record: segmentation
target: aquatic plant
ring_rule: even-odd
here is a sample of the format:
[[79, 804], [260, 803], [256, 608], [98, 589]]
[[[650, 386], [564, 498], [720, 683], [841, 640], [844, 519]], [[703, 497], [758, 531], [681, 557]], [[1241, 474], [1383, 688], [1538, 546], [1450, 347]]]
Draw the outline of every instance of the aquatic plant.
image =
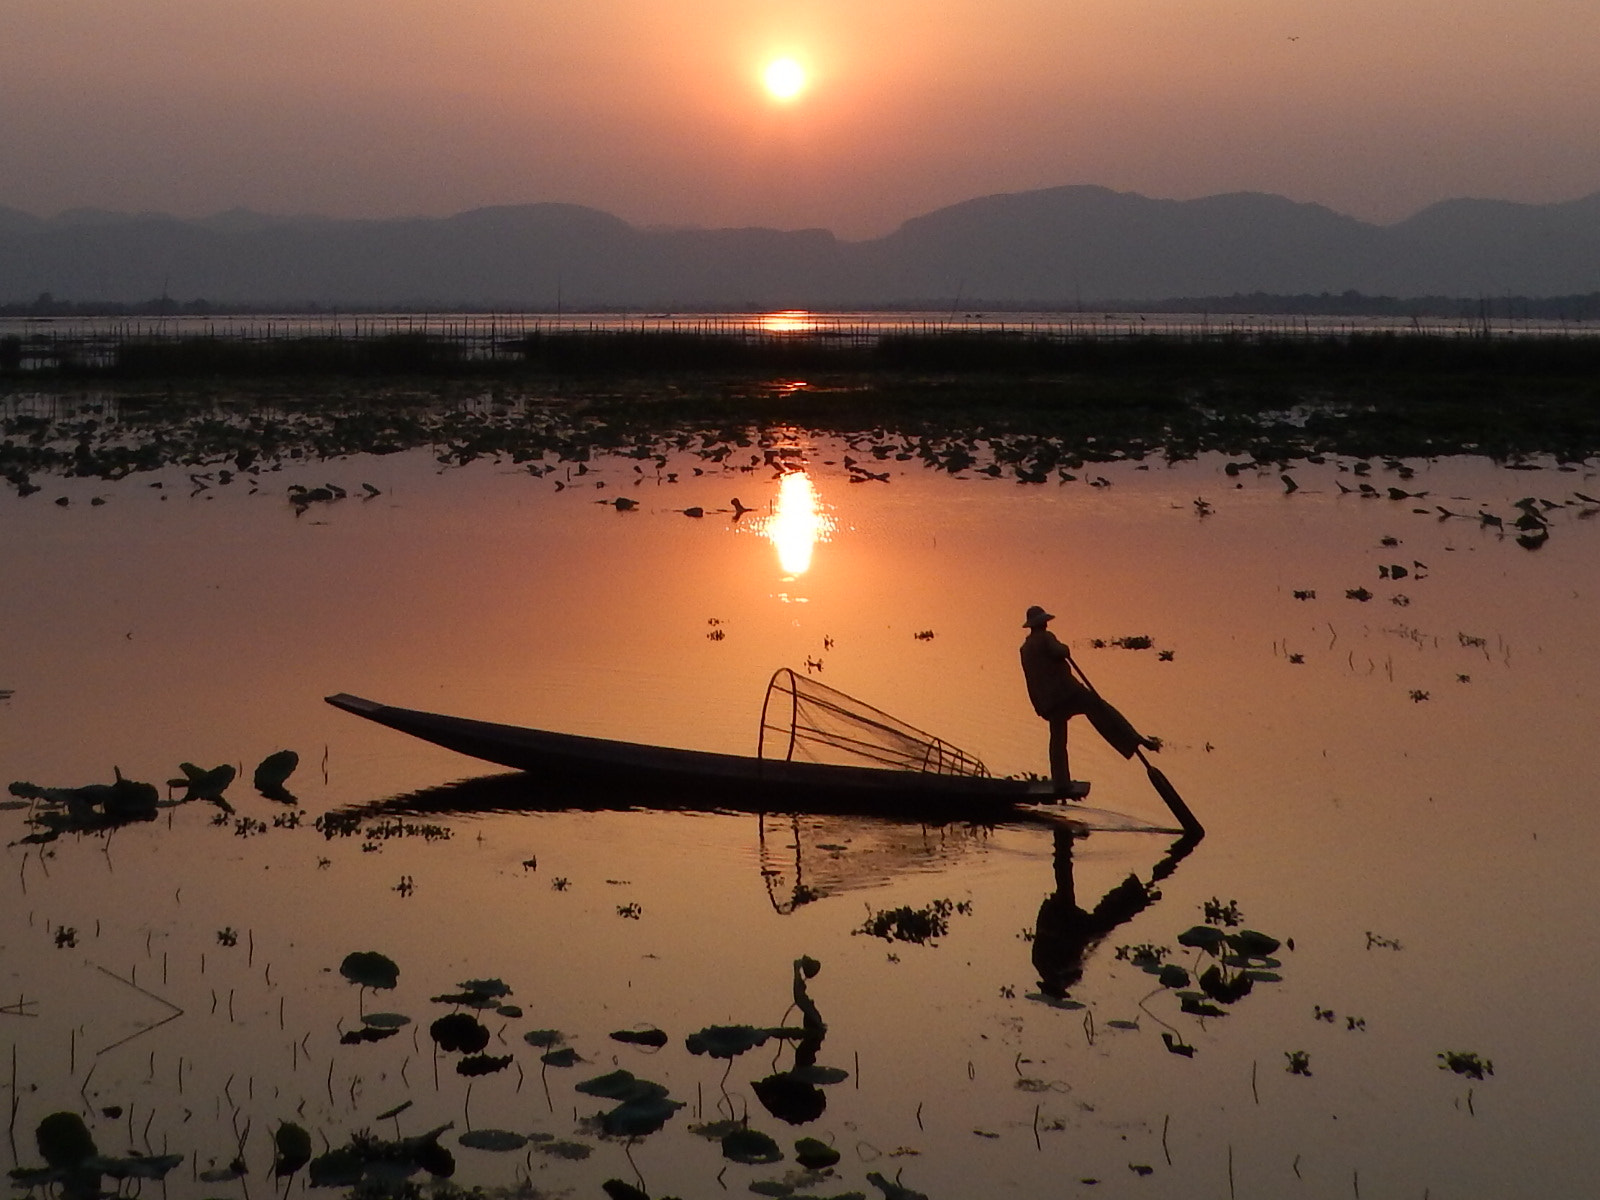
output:
[[1469, 1052], [1445, 1051], [1435, 1055], [1440, 1061], [1439, 1069], [1446, 1070], [1480, 1081], [1494, 1074], [1492, 1061], [1481, 1058], [1477, 1053]]
[[936, 899], [926, 906], [915, 909], [905, 906], [875, 912], [869, 909], [867, 921], [851, 932], [881, 938], [888, 941], [904, 941], [921, 945], [932, 942], [948, 933], [950, 916], [955, 913], [970, 914], [971, 901], [954, 902], [948, 899]]
[[299, 755], [291, 750], [282, 750], [268, 756], [254, 769], [253, 785], [264, 798], [292, 804], [296, 798], [283, 786], [299, 765]]
[[47, 1165], [42, 1168], [13, 1167], [8, 1174], [15, 1185], [22, 1188], [59, 1187], [65, 1200], [91, 1200], [102, 1195], [100, 1181], [105, 1175], [119, 1181], [162, 1181], [169, 1172], [183, 1162], [180, 1154], [111, 1156], [101, 1155], [81, 1116], [72, 1112], [55, 1112], [44, 1117], [35, 1129], [35, 1140], [40, 1155]]

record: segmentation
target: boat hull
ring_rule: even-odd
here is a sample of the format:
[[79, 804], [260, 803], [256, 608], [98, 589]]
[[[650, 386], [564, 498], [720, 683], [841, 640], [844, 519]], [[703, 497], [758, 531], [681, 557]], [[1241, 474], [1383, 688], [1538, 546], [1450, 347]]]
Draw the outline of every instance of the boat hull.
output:
[[975, 818], [1006, 815], [1021, 806], [1048, 802], [1052, 798], [1046, 781], [930, 774], [875, 768], [764, 759], [710, 752], [652, 746], [518, 727], [386, 705], [345, 694], [325, 698], [339, 709], [473, 758], [529, 773], [564, 790], [585, 786], [632, 793], [641, 807], [657, 804], [713, 804], [745, 811], [825, 811], [871, 813], [917, 818], [954, 814]]

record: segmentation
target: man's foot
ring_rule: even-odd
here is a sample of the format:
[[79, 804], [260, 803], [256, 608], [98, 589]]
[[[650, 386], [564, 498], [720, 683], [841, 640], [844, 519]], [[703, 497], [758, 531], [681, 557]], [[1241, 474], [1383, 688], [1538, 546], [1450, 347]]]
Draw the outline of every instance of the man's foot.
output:
[[1156, 737], [1141, 736], [1139, 743], [1142, 748], [1151, 752], [1160, 752], [1163, 745], [1162, 739]]
[[1057, 785], [1055, 789], [1055, 799], [1060, 800], [1070, 800], [1075, 801], [1085, 799], [1090, 792], [1091, 784], [1087, 781], [1068, 780], [1065, 784]]

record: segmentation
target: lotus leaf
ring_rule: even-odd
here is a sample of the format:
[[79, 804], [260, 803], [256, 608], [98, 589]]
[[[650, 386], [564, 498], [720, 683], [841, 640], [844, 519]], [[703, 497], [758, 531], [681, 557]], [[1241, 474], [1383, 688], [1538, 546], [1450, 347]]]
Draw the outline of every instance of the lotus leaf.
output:
[[520, 1019], [523, 1015], [523, 1011], [520, 1006], [501, 1003], [496, 1006], [496, 1011], [503, 1016], [512, 1019]]
[[769, 1032], [746, 1025], [733, 1026], [709, 1026], [686, 1038], [686, 1047], [694, 1055], [706, 1054], [718, 1058], [731, 1059], [763, 1044], [768, 1040]]
[[621, 1180], [609, 1179], [601, 1185], [609, 1200], [650, 1200], [649, 1194]]
[[541, 1056], [541, 1062], [548, 1066], [552, 1066], [560, 1068], [570, 1068], [583, 1060], [575, 1050], [569, 1047], [565, 1047], [550, 1051]]
[[1221, 930], [1212, 926], [1200, 925], [1191, 928], [1178, 936], [1176, 940], [1181, 946], [1203, 949], [1214, 954], [1224, 942], [1225, 936]]
[[51, 1168], [75, 1168], [98, 1152], [94, 1141], [81, 1117], [75, 1113], [62, 1111], [45, 1116], [36, 1128], [35, 1135], [39, 1153]]
[[724, 1157], [732, 1161], [749, 1165], [762, 1165], [781, 1161], [784, 1155], [775, 1140], [760, 1131], [740, 1127], [722, 1138], [722, 1152]]
[[624, 1068], [575, 1084], [575, 1090], [584, 1094], [622, 1101], [630, 1101], [652, 1095], [667, 1095], [667, 1089], [656, 1083], [638, 1078]]
[[1179, 993], [1182, 1012], [1205, 1017], [1220, 1017], [1226, 1015], [1223, 1010], [1208, 1002], [1202, 994], [1189, 991]]
[[1188, 986], [1190, 979], [1188, 971], [1176, 964], [1170, 963], [1162, 966], [1157, 974], [1158, 981], [1164, 988], [1180, 988]]
[[884, 1193], [884, 1200], [929, 1200], [926, 1195], [901, 1186], [898, 1182], [889, 1180], [877, 1172], [872, 1172], [867, 1175], [867, 1180]]
[[305, 1166], [311, 1157], [312, 1143], [309, 1133], [297, 1124], [286, 1122], [280, 1124], [274, 1135], [275, 1156], [274, 1165], [274, 1176], [281, 1177], [292, 1175]]
[[441, 1049], [448, 1052], [461, 1051], [471, 1054], [477, 1053], [487, 1046], [490, 1036], [489, 1030], [472, 1016], [464, 1013], [453, 1013], [437, 1019], [430, 1025], [430, 1034]]
[[615, 1137], [643, 1137], [660, 1130], [677, 1110], [684, 1107], [684, 1103], [671, 1100], [662, 1088], [661, 1094], [627, 1101], [601, 1115], [601, 1127], [606, 1134]]
[[531, 1030], [524, 1033], [523, 1040], [533, 1047], [553, 1047], [564, 1041], [564, 1035], [555, 1030], [543, 1029], [545, 1030]]
[[456, 1070], [458, 1074], [469, 1077], [483, 1076], [503, 1070], [511, 1064], [514, 1059], [509, 1055], [501, 1057], [481, 1055], [469, 1055], [456, 1063]]
[[839, 1068], [816, 1065], [796, 1066], [789, 1074], [808, 1083], [826, 1086], [842, 1082], [849, 1078], [849, 1072]]
[[832, 1147], [814, 1138], [801, 1138], [795, 1142], [795, 1157], [799, 1164], [811, 1170], [818, 1170], [832, 1166], [839, 1162], [841, 1157], [840, 1153]]
[[480, 1129], [463, 1132], [458, 1139], [460, 1144], [469, 1148], [497, 1152], [508, 1152], [520, 1149], [527, 1145], [529, 1140], [526, 1136], [510, 1131], [495, 1129]]
[[399, 1031], [398, 1027], [391, 1027], [387, 1028], [367, 1026], [357, 1030], [345, 1031], [340, 1038], [340, 1043], [350, 1045], [380, 1041], [396, 1035]]
[[1281, 944], [1279, 940], [1259, 932], [1247, 929], [1226, 935], [1225, 939], [1228, 945], [1239, 954], [1250, 957], [1257, 958], [1268, 956], [1276, 952]]
[[1240, 974], [1226, 979], [1218, 967], [1213, 966], [1201, 975], [1199, 983], [1206, 995], [1222, 1003], [1231, 1004], [1249, 993], [1253, 986], [1253, 981], [1248, 974]]
[[538, 1141], [536, 1148], [546, 1155], [574, 1161], [580, 1161], [588, 1158], [592, 1153], [592, 1147], [584, 1143], [564, 1140]]
[[485, 998], [497, 999], [512, 994], [512, 989], [499, 978], [490, 979], [461, 981], [458, 985], [464, 992]]
[[363, 987], [386, 990], [396, 988], [398, 979], [398, 966], [383, 954], [375, 952], [351, 952], [341, 963], [340, 972], [346, 979]]
[[183, 1156], [178, 1154], [156, 1155], [142, 1155], [135, 1153], [125, 1158], [108, 1158], [97, 1156], [89, 1160], [86, 1166], [118, 1180], [160, 1181], [183, 1161]]
[[625, 1043], [656, 1047], [665, 1046], [669, 1040], [667, 1033], [655, 1028], [640, 1030], [621, 1030], [612, 1032], [609, 1036], [614, 1040]]
[[293, 750], [281, 750], [266, 757], [255, 769], [252, 782], [259, 793], [269, 799], [285, 802], [293, 802], [296, 798], [284, 788], [285, 783], [299, 765], [299, 755]]
[[752, 1088], [763, 1107], [774, 1116], [792, 1125], [800, 1125], [819, 1119], [827, 1107], [826, 1097], [819, 1087], [798, 1077], [795, 1073], [775, 1073], [754, 1082]]
[[412, 1018], [402, 1014], [390, 1012], [366, 1013], [362, 1018], [363, 1023], [370, 1027], [385, 1029], [398, 1029], [410, 1023]]

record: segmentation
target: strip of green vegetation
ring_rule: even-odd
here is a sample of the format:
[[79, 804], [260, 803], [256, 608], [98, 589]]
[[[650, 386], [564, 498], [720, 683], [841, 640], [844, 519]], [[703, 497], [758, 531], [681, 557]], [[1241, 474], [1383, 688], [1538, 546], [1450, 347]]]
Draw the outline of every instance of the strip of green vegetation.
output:
[[[946, 335], [884, 338], [869, 346], [752, 342], [720, 337], [597, 334], [554, 337], [563, 370], [532, 362], [475, 364], [435, 338], [203, 340], [124, 347], [146, 365], [133, 372], [18, 372], [0, 385], [0, 475], [26, 496], [42, 474], [113, 478], [175, 465], [249, 472], [288, 461], [431, 447], [444, 464], [490, 456], [518, 462], [579, 461], [604, 450], [651, 458], [679, 448], [716, 460], [751, 442], [751, 430], [780, 425], [852, 437], [878, 459], [915, 460], [952, 472], [977, 469], [1039, 483], [1095, 462], [1154, 456], [1178, 460], [1211, 451], [1279, 465], [1323, 455], [1403, 458], [1473, 452], [1508, 461], [1540, 455], [1577, 463], [1600, 453], [1600, 339], [1494, 339], [1382, 334], [1349, 339], [1152, 337], [1063, 341]], [[775, 346], [794, 359], [776, 364], [761, 359]], [[634, 355], [600, 361], [605, 346]], [[244, 370], [277, 353], [272, 369]], [[338, 355], [366, 356], [359, 371]], [[222, 364], [208, 377], [199, 363]]]

